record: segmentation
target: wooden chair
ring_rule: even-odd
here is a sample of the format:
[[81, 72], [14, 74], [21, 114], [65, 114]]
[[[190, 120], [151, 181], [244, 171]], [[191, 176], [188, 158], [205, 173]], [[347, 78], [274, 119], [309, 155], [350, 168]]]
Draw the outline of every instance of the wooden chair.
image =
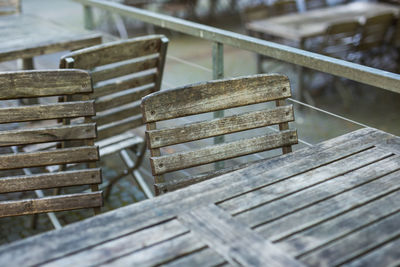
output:
[[298, 12], [297, 3], [295, 0], [279, 0], [275, 2], [270, 6], [269, 5], [270, 12], [269, 12], [271, 17], [276, 16], [280, 16], [291, 13]]
[[327, 1], [325, 0], [305, 0], [305, 6], [306, 10], [310, 10], [322, 8], [327, 7]]
[[[0, 147], [2, 152], [0, 156], [0, 169], [2, 176], [0, 180], [0, 193], [22, 192], [36, 190], [37, 195], [42, 195], [42, 189], [46, 189], [73, 186], [90, 185], [93, 192], [42, 197], [31, 199], [0, 201], [0, 217], [16, 216], [88, 208], [94, 208], [95, 213], [99, 212], [102, 205], [102, 193], [98, 191], [98, 185], [101, 181], [101, 171], [96, 166], [96, 162], [99, 158], [98, 148], [93, 144], [96, 136], [96, 125], [91, 121], [91, 116], [95, 115], [94, 104], [89, 98], [89, 93], [93, 91], [90, 77], [87, 72], [75, 70], [54, 70], [52, 71], [30, 71], [8, 72], [0, 73], [0, 102], [25, 98], [41, 98], [51, 96], [80, 95], [80, 101], [75, 102], [53, 103], [25, 106], [4, 107], [0, 109]], [[49, 173], [42, 170], [46, 168], [37, 168], [53, 165], [62, 165], [87, 161], [89, 167], [81, 170], [66, 171], [62, 167], [59, 172]], [[43, 151], [21, 152], [21, 147], [37, 144], [53, 144], [55, 141], [60, 145], [56, 148]], [[84, 117], [84, 122], [74, 125], [66, 125], [65, 121], [76, 117]], [[65, 146], [65, 141], [81, 140], [85, 143], [81, 146]], [[57, 119], [65, 122], [58, 124]]]
[[[146, 136], [151, 154], [150, 162], [155, 181], [156, 194], [162, 193], [180, 188], [215, 176], [236, 169], [235, 167], [191, 177], [187, 177], [179, 180], [166, 181], [162, 175], [175, 171], [269, 150], [276, 148], [282, 148], [284, 154], [292, 151], [290, 146], [297, 143], [297, 131], [288, 129], [288, 122], [294, 120], [293, 106], [284, 106], [284, 99], [292, 96], [288, 78], [281, 75], [257, 75], [226, 80], [221, 80], [201, 83], [155, 93], [142, 98], [142, 109], [143, 117], [147, 127]], [[171, 146], [197, 140], [239, 132], [244, 136], [247, 132], [242, 131], [263, 127], [278, 124], [281, 132], [274, 133], [206, 147], [182, 152], [173, 153]], [[276, 108], [239, 114], [209, 121], [194, 122], [176, 126], [172, 122], [168, 123], [168, 128], [161, 128], [156, 125], [162, 121], [180, 118], [203, 113], [250, 105], [270, 101], [276, 101]], [[166, 151], [166, 155], [161, 155], [161, 148]]]
[[21, 12], [21, 5], [20, 0], [0, 0], [0, 15], [7, 15], [16, 14]]
[[[92, 96], [95, 101], [97, 115], [94, 119], [98, 126], [98, 136], [96, 142], [100, 148], [101, 157], [118, 152], [127, 166], [126, 170], [110, 180], [105, 196], [109, 196], [112, 186], [123, 177], [131, 173], [136, 179], [140, 187], [148, 198], [153, 196], [152, 192], [138, 171], [141, 164], [146, 147], [143, 139], [131, 131], [143, 125], [139, 100], [144, 96], [160, 89], [168, 41], [166, 37], [159, 35], [151, 35], [99, 45], [76, 51], [64, 56], [60, 63], [60, 68], [77, 68], [87, 70], [91, 73], [94, 85], [94, 92]], [[135, 160], [129, 157], [128, 149], [133, 151], [136, 156]]]

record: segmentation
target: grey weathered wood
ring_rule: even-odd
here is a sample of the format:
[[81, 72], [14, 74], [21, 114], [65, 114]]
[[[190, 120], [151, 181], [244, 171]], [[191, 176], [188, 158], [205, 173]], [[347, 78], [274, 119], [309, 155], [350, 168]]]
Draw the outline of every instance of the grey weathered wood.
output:
[[[323, 158], [327, 157], [328, 162], [341, 158], [340, 154], [354, 154], [356, 149], [361, 150], [380, 142], [385, 142], [394, 136], [370, 128], [366, 128], [316, 145], [312, 147], [298, 150], [264, 162], [255, 164], [246, 168], [178, 191], [155, 198], [149, 201], [145, 201], [120, 209], [115, 210], [85, 221], [71, 225], [61, 231], [53, 232], [27, 239], [22, 242], [16, 242], [0, 248], [0, 262], [15, 265], [21, 265], [26, 262], [34, 265], [71, 255], [87, 248], [125, 235], [175, 217], [176, 212], [183, 212], [187, 210], [192, 210], [199, 206], [210, 203], [217, 203], [227, 199], [270, 183], [268, 180], [279, 175], [279, 171], [284, 168], [293, 170], [291, 175], [309, 170], [324, 165]], [[260, 179], [260, 173], [267, 174], [272, 171], [272, 175]], [[36, 253], [31, 253], [34, 246]], [[322, 153], [328, 149], [329, 153]], [[271, 183], [280, 179], [276, 178]], [[168, 244], [164, 249], [169, 249]], [[76, 232], [81, 233], [76, 236]], [[109, 227], [111, 223], [113, 227]]]
[[130, 116], [141, 115], [141, 111], [140, 104], [138, 103], [130, 103], [132, 104], [125, 105], [121, 107], [117, 107], [113, 109], [108, 110], [103, 113], [97, 114], [93, 119], [96, 123], [99, 127], [100, 126], [114, 122], [118, 120], [118, 118], [124, 119]]
[[219, 110], [229, 108], [286, 98], [291, 96], [290, 85], [287, 77], [280, 75], [257, 75], [245, 77], [200, 83], [157, 93], [142, 99], [142, 110], [145, 122], [152, 122]]
[[96, 124], [80, 124], [82, 125], [56, 126], [43, 128], [20, 130], [0, 131], [0, 146], [7, 146], [28, 144], [60, 141], [65, 140], [75, 140], [91, 138], [96, 138]]
[[389, 215], [398, 212], [398, 208], [396, 204], [400, 202], [400, 196], [399, 192], [394, 192], [386, 196], [360, 207], [352, 210], [326, 221], [308, 228], [303, 231], [291, 235], [279, 240], [278, 246], [283, 250], [290, 254], [297, 256], [316, 249], [324, 245], [349, 234], [377, 221], [381, 218]]
[[126, 131], [136, 128], [142, 125], [143, 125], [142, 118], [141, 116], [134, 116], [136, 117], [131, 117], [112, 123], [99, 127], [98, 133], [98, 137], [100, 140], [111, 137], [120, 133]]
[[229, 215], [214, 205], [210, 205], [179, 215], [178, 219], [198, 238], [220, 254], [230, 263], [238, 263], [244, 266], [265, 266], [265, 263], [275, 266], [301, 266], [303, 265], [277, 248], [270, 243], [259, 236], [245, 226], [238, 223]]
[[121, 78], [115, 78], [117, 79], [105, 82], [99, 83], [93, 87], [95, 90], [93, 96], [94, 98], [98, 98], [104, 96], [105, 96], [125, 90], [138, 87], [137, 90], [144, 89], [149, 89], [154, 87], [155, 76], [155, 72], [151, 71], [138, 75], [133, 76], [135, 77]]
[[[75, 68], [86, 69], [92, 73], [95, 82], [94, 91], [92, 98], [96, 101], [95, 105], [96, 111], [100, 113], [95, 120], [99, 121], [99, 129], [97, 142], [118, 135], [123, 135], [128, 131], [143, 125], [142, 119], [133, 103], [140, 100], [143, 96], [159, 90], [164, 66], [168, 39], [160, 34], [147, 36], [113, 42], [73, 52], [63, 57], [59, 65], [63, 68]], [[127, 144], [137, 145], [137, 138], [130, 136], [131, 140], [122, 139], [120, 144], [114, 143], [109, 147], [99, 147], [107, 150], [103, 155], [119, 149], [123, 152], [128, 148]], [[135, 174], [136, 169], [140, 167], [144, 155], [145, 149], [141, 149], [137, 154], [135, 161], [131, 160], [125, 172]], [[106, 193], [108, 197], [112, 185], [124, 176], [118, 176], [110, 180]], [[150, 191], [145, 188], [146, 196], [151, 197]]]
[[171, 267], [192, 266], [233, 266], [229, 264], [228, 264], [222, 256], [213, 250], [209, 248], [205, 248], [205, 249], [195, 252], [170, 262], [166, 263], [161, 266], [166, 267]]
[[55, 119], [70, 118], [95, 115], [95, 110], [92, 102], [84, 101], [75, 101], [77, 102], [59, 103], [42, 105], [26, 106], [21, 106], [4, 108], [0, 108], [0, 123], [18, 122], [31, 121], [42, 120]]
[[[280, 177], [289, 177], [286, 179], [279, 180], [279, 182], [252, 192], [233, 198], [221, 203], [220, 206], [226, 210], [228, 210], [233, 214], [237, 214], [244, 210], [248, 210], [254, 207], [258, 207], [264, 204], [266, 204], [284, 196], [288, 196], [302, 189], [306, 189], [319, 184], [328, 180], [358, 169], [366, 165], [385, 158], [392, 154], [383, 150], [371, 148], [371, 149], [353, 154], [347, 155], [341, 159], [335, 159], [335, 161], [330, 163], [326, 160], [326, 165], [320, 167], [316, 169], [304, 172], [295, 176], [287, 176], [285, 170], [281, 171]], [[333, 192], [340, 189], [340, 187], [333, 189]]]
[[[148, 247], [155, 246], [159, 243], [171, 239], [189, 232], [187, 228], [182, 225], [179, 221], [175, 220], [164, 222], [150, 227], [138, 232], [131, 233], [122, 237], [105, 243], [72, 255], [71, 257], [58, 259], [42, 265], [47, 267], [54, 266], [60, 267], [63, 266], [70, 266], [74, 264], [81, 266], [88, 266], [99, 265], [108, 261], [122, 257], [125, 255], [139, 252]], [[113, 248], [118, 247], [118, 252]]]
[[287, 106], [276, 109], [258, 111], [237, 115], [235, 115], [209, 121], [189, 123], [179, 127], [155, 130], [146, 132], [146, 136], [149, 140], [150, 148], [156, 148], [192, 141], [224, 134], [237, 132], [271, 125], [294, 120], [293, 110], [293, 106]]
[[[400, 230], [399, 226], [400, 222], [400, 214], [399, 212], [373, 224], [349, 235], [344, 237], [340, 240], [331, 244], [327, 247], [316, 251], [314, 253], [302, 256], [299, 260], [308, 265], [314, 265], [321, 261], [321, 257], [327, 265], [338, 265], [346, 262], [364, 254], [376, 246], [384, 244], [394, 238], [398, 238]], [[398, 264], [398, 257], [392, 264]]]
[[183, 169], [222, 160], [264, 151], [283, 146], [297, 144], [297, 132], [294, 130], [289, 130], [281, 133], [275, 133], [257, 137], [217, 145], [195, 150], [157, 157], [151, 157], [150, 159], [152, 170], [155, 175], [163, 174], [167, 172]]
[[24, 191], [41, 189], [54, 188], [76, 185], [95, 184], [101, 183], [101, 173], [100, 169], [90, 169], [92, 170], [73, 171], [69, 171], [63, 172], [21, 176], [14, 176], [10, 177], [0, 178], [0, 193]]
[[68, 29], [48, 20], [34, 16], [21, 13], [23, 14], [3, 16], [0, 17], [0, 25], [3, 25], [0, 29], [0, 61], [4, 61], [13, 60], [21, 58], [32, 58], [36, 56], [68, 50], [73, 50], [95, 45], [101, 43], [101, 35], [96, 33], [80, 30], [74, 30]]
[[4, 201], [0, 202], [0, 217], [16, 216], [48, 212], [86, 208], [90, 208], [102, 206], [102, 192], [94, 192], [90, 193], [68, 195], [47, 197], [38, 199], [32, 199], [13, 201]]
[[[14, 99], [27, 97], [56, 96], [61, 94], [61, 93], [66, 95], [92, 92], [90, 76], [87, 72], [75, 70], [58, 70], [56, 71], [42, 71], [22, 72], [24, 71], [16, 72], [6, 72], [0, 76], [0, 100], [9, 99]], [[32, 83], [32, 79], [34, 79], [35, 83]]]
[[125, 40], [116, 41], [111, 43], [103, 44], [73, 52], [63, 57], [63, 59], [70, 57], [74, 58], [75, 66], [85, 69], [91, 69], [95, 67], [118, 62], [129, 59], [150, 55], [158, 52], [160, 48], [162, 35], [151, 35]]
[[119, 93], [106, 96], [103, 97], [98, 99], [95, 104], [95, 108], [97, 112], [101, 112], [110, 109], [114, 108], [140, 100], [143, 96], [147, 95], [152, 92], [154, 87], [150, 85], [150, 87], [139, 88], [135, 88], [127, 90], [125, 90]]
[[155, 54], [153, 55], [136, 58], [129, 60], [109, 66], [101, 68], [101, 67], [96, 68], [91, 72], [93, 83], [97, 83], [106, 80], [134, 73], [143, 71], [157, 67], [158, 56], [159, 55]]
[[42, 166], [62, 164], [75, 163], [90, 161], [95, 161], [99, 159], [98, 151], [98, 147], [78, 147], [72, 148], [59, 149], [52, 151], [45, 151], [24, 153], [14, 154], [6, 154], [0, 155], [0, 170]]

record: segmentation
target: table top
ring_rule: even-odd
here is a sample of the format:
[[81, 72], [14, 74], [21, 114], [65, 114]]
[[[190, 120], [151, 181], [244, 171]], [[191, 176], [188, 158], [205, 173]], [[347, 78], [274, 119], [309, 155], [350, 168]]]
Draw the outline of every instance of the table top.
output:
[[354, 2], [349, 4], [334, 6], [308, 11], [301, 13], [293, 13], [261, 20], [257, 20], [246, 24], [247, 29], [258, 32], [274, 36], [291, 40], [298, 41], [324, 34], [329, 24], [333, 22], [352, 20], [366, 16], [370, 16], [386, 12], [392, 12], [397, 16], [400, 12], [400, 7], [392, 5], [380, 3], [362, 2]]
[[171, 266], [223, 265], [266, 266], [334, 266], [342, 264], [350, 266], [385, 266], [400, 262], [400, 138], [372, 128], [365, 128], [292, 153], [255, 163], [243, 169], [152, 199], [128, 206], [46, 233], [0, 247], [0, 266], [38, 265], [55, 266], [87, 265], [140, 266], [166, 265]]
[[31, 58], [35, 56], [67, 50], [73, 50], [94, 45], [101, 43], [101, 35], [83, 30], [72, 30], [50, 21], [35, 16], [23, 14], [16, 14], [14, 15], [0, 16], [0, 62], [22, 58]]

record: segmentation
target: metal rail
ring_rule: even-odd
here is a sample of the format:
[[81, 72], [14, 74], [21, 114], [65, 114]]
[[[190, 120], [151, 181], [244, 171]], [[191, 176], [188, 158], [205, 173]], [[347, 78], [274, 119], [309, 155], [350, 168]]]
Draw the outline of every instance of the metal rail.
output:
[[164, 28], [205, 39], [214, 43], [218, 43], [231, 46], [245, 50], [254, 52], [283, 61], [327, 73], [384, 89], [400, 94], [400, 75], [393, 73], [334, 58], [271, 42], [259, 39], [217, 28], [149, 11], [105, 0], [73, 0], [84, 5], [86, 17], [86, 25], [91, 26], [94, 22], [89, 22], [91, 15], [90, 7], [95, 7], [158, 26]]

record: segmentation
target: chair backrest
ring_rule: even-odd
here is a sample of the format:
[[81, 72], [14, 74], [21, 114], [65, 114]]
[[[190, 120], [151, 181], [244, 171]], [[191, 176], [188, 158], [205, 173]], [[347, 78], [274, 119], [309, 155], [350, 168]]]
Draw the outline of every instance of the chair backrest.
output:
[[380, 46], [384, 44], [386, 35], [390, 26], [391, 26], [395, 16], [391, 13], [385, 13], [377, 15], [374, 16], [366, 17], [364, 22], [362, 26], [361, 37], [358, 49], [362, 51], [371, 49]]
[[0, 0], [0, 15], [8, 15], [18, 13], [22, 12], [21, 11], [21, 7], [20, 0]]
[[75, 51], [63, 57], [60, 63], [60, 68], [75, 68], [87, 70], [91, 73], [94, 87], [94, 92], [91, 98], [95, 99], [95, 106], [97, 115], [94, 119], [98, 126], [98, 140], [102, 140], [125, 132], [143, 125], [140, 107], [140, 101], [143, 96], [158, 91], [160, 87], [164, 66], [168, 40], [167, 38], [161, 35], [152, 35], [130, 39], [107, 43]]
[[[31, 98], [41, 98], [52, 96], [81, 95], [81, 101], [54, 103], [7, 107], [4, 103], [0, 109], [0, 148], [2, 152], [0, 156], [0, 172], [4, 177], [0, 178], [0, 193], [18, 192], [43, 189], [82, 185], [92, 185], [92, 189], [96, 190], [97, 184], [101, 183], [101, 169], [95, 168], [96, 162], [99, 158], [98, 150], [94, 143], [96, 135], [96, 126], [91, 120], [91, 116], [95, 115], [94, 104], [89, 98], [92, 88], [91, 80], [88, 73], [80, 70], [53, 70], [51, 71], [32, 71], [6, 72], [0, 74], [0, 102], [6, 102], [12, 99]], [[102, 206], [102, 192], [90, 192], [88, 193], [61, 195], [32, 199], [5, 201], [0, 201], [0, 217], [4, 217], [67, 210], [87, 208], [94, 208]], [[88, 168], [72, 171], [62, 171], [51, 173], [41, 171], [47, 166], [81, 163], [88, 163]], [[41, 151], [20, 152], [22, 147], [27, 145], [52, 143], [55, 142], [59, 143], [58, 147], [54, 149]], [[67, 140], [84, 140], [84, 145], [77, 147], [65, 147], [62, 142]], [[72, 125], [56, 122], [65, 119], [84, 117], [83, 123]], [[11, 125], [19, 127], [10, 130]], [[24, 172], [29, 174], [21, 176]]]
[[[147, 125], [146, 135], [151, 154], [150, 162], [156, 185], [164, 182], [162, 175], [166, 173], [260, 152], [283, 147], [284, 154], [291, 151], [291, 145], [297, 143], [297, 131], [288, 129], [288, 122], [294, 120], [293, 106], [284, 106], [284, 99], [291, 96], [290, 84], [287, 77], [280, 75], [257, 75], [226, 80], [221, 80], [201, 83], [155, 93], [142, 98], [142, 108], [143, 118]], [[277, 123], [282, 131], [254, 137], [193, 150], [161, 155], [161, 148], [168, 151], [167, 147], [197, 140], [269, 126]], [[198, 114], [268, 102], [275, 101], [278, 107], [239, 114], [209, 121], [187, 123], [174, 127], [172, 122], [168, 124], [168, 128], [157, 128], [157, 122], [174, 119]]]
[[281, 16], [290, 13], [298, 12], [297, 4], [295, 0], [279, 0], [275, 2], [270, 6], [269, 7], [270, 11], [269, 12], [271, 17], [274, 16]]
[[319, 51], [316, 52], [338, 58], [346, 59], [346, 56], [350, 53], [355, 51], [355, 48], [358, 43], [360, 26], [359, 22], [354, 20], [355, 21], [337, 22], [333, 23], [328, 26], [323, 38]]
[[252, 21], [264, 19], [268, 18], [269, 14], [269, 6], [268, 6], [265, 4], [262, 3], [254, 6], [252, 6], [246, 7], [241, 13], [242, 21], [243, 23], [247, 23]]
[[316, 9], [323, 8], [327, 6], [327, 1], [325, 0], [305, 0], [305, 4], [306, 10], [311, 10]]

